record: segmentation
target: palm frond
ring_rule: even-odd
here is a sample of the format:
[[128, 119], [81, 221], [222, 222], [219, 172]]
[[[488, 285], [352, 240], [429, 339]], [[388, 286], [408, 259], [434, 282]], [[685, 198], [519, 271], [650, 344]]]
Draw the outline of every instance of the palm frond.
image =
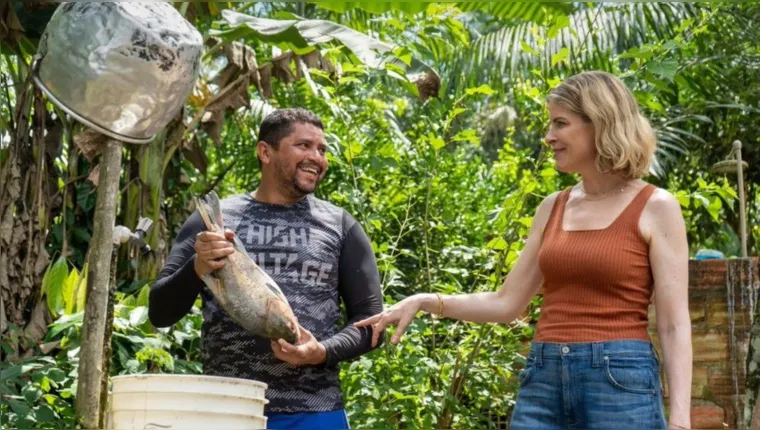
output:
[[339, 13], [344, 13], [353, 10], [361, 10], [375, 14], [381, 14], [390, 11], [399, 11], [408, 14], [413, 14], [423, 11], [427, 8], [427, 4], [423, 2], [350, 2], [328, 1], [322, 1], [318, 2], [308, 2], [315, 4], [320, 8]]
[[[563, 70], [574, 73], [590, 69], [610, 70], [612, 58], [632, 47], [674, 35], [682, 20], [699, 14], [695, 6], [685, 3], [647, 3], [603, 4], [581, 9], [569, 16], [569, 25], [558, 30], [527, 23], [506, 27], [485, 35], [474, 41], [469, 48], [462, 50], [446, 67], [445, 72], [455, 81], [449, 87], [459, 89], [463, 87], [487, 83], [496, 88], [505, 88], [511, 77], [521, 74], [526, 75], [537, 69], [547, 77], [556, 75], [558, 71]], [[568, 61], [557, 63], [565, 54]]]
[[276, 107], [269, 103], [267, 100], [263, 99], [253, 98], [250, 104], [250, 108], [245, 116], [245, 120], [251, 123], [256, 124], [261, 123], [266, 116], [276, 110]]
[[539, 23], [543, 23], [547, 20], [548, 14], [561, 15], [567, 15], [573, 11], [573, 6], [571, 3], [559, 2], [531, 2], [500, 1], [496, 2], [457, 2], [457, 7], [465, 12], [478, 11], [484, 12], [496, 18], [511, 20], [516, 20]]
[[713, 124], [712, 120], [705, 115], [693, 114], [682, 114], [674, 110], [669, 110], [664, 118], [654, 121], [652, 125], [656, 133], [658, 145], [650, 171], [654, 176], [661, 177], [667, 173], [669, 167], [673, 165], [679, 158], [688, 154], [690, 150], [694, 149], [695, 144], [708, 144], [703, 138], [688, 130], [693, 129], [692, 123]]

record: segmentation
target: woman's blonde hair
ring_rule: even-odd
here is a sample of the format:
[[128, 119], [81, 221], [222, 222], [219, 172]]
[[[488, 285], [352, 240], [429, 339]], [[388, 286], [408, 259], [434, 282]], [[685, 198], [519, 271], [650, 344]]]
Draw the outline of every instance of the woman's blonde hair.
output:
[[595, 132], [596, 166], [599, 171], [623, 174], [627, 179], [640, 178], [648, 172], [656, 147], [655, 133], [647, 119], [640, 114], [638, 106], [631, 92], [620, 79], [606, 72], [584, 72], [567, 79], [549, 93], [547, 102], [563, 107], [582, 117], [593, 124]]

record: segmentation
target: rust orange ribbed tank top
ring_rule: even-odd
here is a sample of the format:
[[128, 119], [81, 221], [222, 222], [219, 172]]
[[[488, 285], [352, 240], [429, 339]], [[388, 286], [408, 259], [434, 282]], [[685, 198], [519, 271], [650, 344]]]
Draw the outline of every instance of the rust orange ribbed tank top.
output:
[[631, 339], [648, 340], [648, 309], [653, 289], [653, 278], [650, 267], [648, 245], [641, 236], [639, 228], [639, 218], [649, 198], [656, 188], [651, 184], [644, 187], [609, 227], [599, 230], [564, 231], [562, 227], [565, 207], [570, 193], [569, 188], [558, 195], [543, 234], [539, 255], [539, 265], [544, 278], [544, 299], [534, 339], [538, 341], [568, 343]]

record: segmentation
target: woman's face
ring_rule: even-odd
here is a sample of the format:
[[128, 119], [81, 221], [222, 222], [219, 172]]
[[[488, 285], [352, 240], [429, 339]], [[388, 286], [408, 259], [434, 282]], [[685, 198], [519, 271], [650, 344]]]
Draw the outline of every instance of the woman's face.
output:
[[549, 103], [548, 107], [550, 118], [550, 125], [544, 140], [553, 150], [557, 169], [563, 172], [570, 173], [582, 172], [595, 167], [596, 151], [594, 141], [594, 127], [592, 123], [585, 121], [583, 117], [553, 103]]

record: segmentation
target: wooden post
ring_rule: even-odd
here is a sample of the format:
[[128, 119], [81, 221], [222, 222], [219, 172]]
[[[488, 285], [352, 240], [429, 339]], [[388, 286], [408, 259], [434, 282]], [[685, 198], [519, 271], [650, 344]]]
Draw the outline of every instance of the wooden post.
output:
[[107, 312], [105, 323], [102, 360], [103, 364], [101, 379], [101, 385], [99, 411], [99, 422], [98, 429], [107, 429], [108, 398], [109, 400], [108, 391], [109, 376], [112, 352], [112, 341], [114, 314], [115, 296], [117, 286], [116, 279], [118, 256], [118, 244], [113, 247], [108, 291]]
[[101, 429], [102, 417], [101, 396], [102, 386], [106, 325], [108, 306], [110, 268], [113, 249], [113, 231], [117, 206], [122, 153], [122, 143], [114, 139], [107, 140], [100, 163], [100, 173], [94, 219], [93, 234], [90, 251], [85, 313], [82, 329], [76, 404], [77, 420], [83, 429]]
[[745, 201], [745, 195], [742, 160], [742, 144], [739, 140], [733, 141], [733, 147], [736, 152], [737, 172], [739, 207], [740, 238], [741, 244], [741, 255], [744, 259], [748, 257], [747, 248], [747, 236], [745, 214], [746, 216]]

